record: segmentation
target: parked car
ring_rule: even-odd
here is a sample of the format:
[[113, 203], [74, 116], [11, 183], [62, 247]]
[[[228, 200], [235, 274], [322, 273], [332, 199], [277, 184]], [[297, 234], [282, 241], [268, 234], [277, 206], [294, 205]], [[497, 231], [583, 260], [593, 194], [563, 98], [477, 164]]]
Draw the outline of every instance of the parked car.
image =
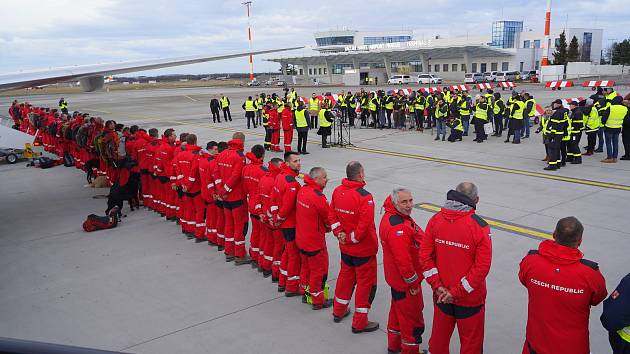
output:
[[485, 73], [485, 80], [488, 82], [492, 82], [496, 81], [496, 75], [498, 71], [492, 71], [488, 73]]
[[507, 82], [515, 81], [517, 78], [517, 73], [515, 72], [498, 72], [497, 74], [496, 81], [500, 82], [504, 82], [509, 81]]
[[466, 73], [464, 82], [467, 83], [472, 83], [472, 84], [484, 82], [485, 80], [484, 74], [480, 73]]
[[411, 76], [409, 75], [393, 75], [393, 76], [389, 78], [387, 83], [390, 84], [408, 84], [413, 82]]
[[417, 77], [417, 83], [420, 84], [441, 84], [443, 80], [443, 79], [434, 75], [430, 74], [419, 74]]
[[534, 77], [537, 77], [537, 71], [535, 70], [531, 70], [527, 71], [522, 71], [520, 74], [521, 79], [524, 80], [530, 80]]
[[260, 86], [260, 83], [255, 79], [247, 83], [247, 86], [253, 87], [254, 86]]

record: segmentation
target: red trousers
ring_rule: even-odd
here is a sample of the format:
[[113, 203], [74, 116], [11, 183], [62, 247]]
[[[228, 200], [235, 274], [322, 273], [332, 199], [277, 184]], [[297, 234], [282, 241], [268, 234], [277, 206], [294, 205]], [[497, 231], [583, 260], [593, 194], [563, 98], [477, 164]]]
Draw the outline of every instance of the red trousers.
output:
[[159, 200], [160, 195], [161, 191], [161, 184], [158, 178], [150, 174], [149, 181], [151, 193], [151, 203], [150, 208], [155, 211], [158, 211], [159, 205], [160, 205]]
[[333, 303], [333, 315], [339, 317], [343, 317], [347, 310], [356, 283], [355, 308], [355, 312], [353, 316], [352, 327], [356, 329], [362, 329], [366, 327], [368, 322], [368, 313], [376, 292], [377, 282], [377, 267], [376, 256], [366, 257], [354, 257], [342, 254], [341, 267], [336, 283], [335, 294], [335, 299]]
[[263, 269], [268, 271], [272, 269], [273, 255], [273, 241], [272, 230], [265, 224], [261, 222], [260, 225], [260, 230], [259, 247], [260, 251], [259, 264]]
[[147, 207], [147, 208], [151, 208], [153, 204], [152, 201], [153, 196], [151, 193], [152, 189], [151, 188], [151, 179], [152, 177], [148, 174], [142, 173], [141, 176], [141, 181], [142, 199], [143, 205]]
[[275, 280], [279, 278], [282, 253], [284, 249], [284, 239], [280, 230], [270, 228], [265, 224], [261, 224], [261, 240], [265, 242], [262, 245], [263, 260], [261, 265], [264, 270], [272, 270], [272, 276]]
[[217, 244], [217, 233], [216, 224], [218, 216], [219, 210], [215, 202], [206, 203], [206, 231], [205, 235], [207, 240], [212, 243]]
[[449, 345], [452, 334], [456, 324], [461, 344], [460, 354], [476, 354], [482, 352], [484, 337], [485, 307], [483, 306], [475, 308], [444, 304], [434, 304], [434, 313], [432, 333], [429, 342], [429, 351], [433, 354], [449, 354]]
[[156, 201], [156, 210], [162, 214], [166, 214], [168, 208], [166, 203], [167, 195], [167, 190], [170, 185], [167, 181], [163, 183], [163, 177], [155, 177], [156, 183], [156, 188], [154, 191], [154, 198]]
[[275, 151], [279, 150], [280, 138], [280, 129], [274, 129], [272, 133], [271, 148]]
[[281, 229], [285, 242], [280, 267], [280, 271], [279, 286], [284, 287], [287, 292], [298, 292], [299, 288], [300, 270], [300, 264], [301, 262], [299, 250], [295, 241], [295, 228], [284, 228]]
[[287, 151], [291, 151], [291, 147], [293, 135], [293, 130], [284, 130], [284, 150]]
[[206, 207], [205, 202], [200, 194], [193, 198], [193, 205], [194, 209], [193, 213], [194, 229], [195, 238], [205, 240], [206, 228]]
[[253, 261], [256, 262], [262, 261], [261, 248], [261, 241], [260, 243], [261, 235], [261, 223], [258, 217], [254, 215], [250, 215], [252, 226], [252, 231], [250, 237], [250, 245], [249, 254]]
[[300, 282], [300, 293], [304, 294], [307, 285], [312, 298], [312, 305], [323, 305], [325, 300], [324, 295], [324, 289], [326, 281], [327, 281], [329, 260], [328, 255], [327, 248], [324, 248], [318, 251], [310, 252], [300, 250], [301, 261]]
[[424, 320], [422, 311], [424, 306], [421, 287], [419, 287], [419, 293], [413, 296], [407, 291], [398, 291], [391, 288], [392, 297], [389, 314], [388, 323], [388, 351], [404, 354], [417, 354], [419, 351], [419, 345], [422, 341], [422, 335], [424, 332]]
[[217, 235], [217, 245], [221, 246], [225, 246], [225, 240], [224, 229], [225, 221], [223, 203], [222, 201], [218, 201], [216, 202], [217, 210], [217, 216], [215, 220], [216, 220], [215, 227]]
[[174, 189], [173, 191], [170, 179], [167, 183], [162, 185], [165, 207], [165, 213], [167, 218], [171, 218], [176, 216], [177, 200], [177, 193]]
[[240, 258], [245, 257], [245, 235], [247, 234], [248, 222], [248, 215], [246, 201], [234, 201], [232, 202], [223, 202], [225, 223], [224, 221], [225, 250], [224, 251], [226, 255], [234, 256]]
[[193, 233], [197, 237], [197, 225], [202, 223], [205, 225], [204, 213], [205, 205], [200, 193], [193, 194], [185, 193], [182, 199], [183, 214], [180, 220], [182, 230], [186, 233]]
[[175, 214], [177, 218], [180, 222], [180, 224], [182, 224], [182, 220], [181, 220], [184, 214], [183, 201], [183, 195], [180, 189], [179, 189], [175, 192], [176, 194], [176, 199], [175, 203], [176, 207], [175, 210]]

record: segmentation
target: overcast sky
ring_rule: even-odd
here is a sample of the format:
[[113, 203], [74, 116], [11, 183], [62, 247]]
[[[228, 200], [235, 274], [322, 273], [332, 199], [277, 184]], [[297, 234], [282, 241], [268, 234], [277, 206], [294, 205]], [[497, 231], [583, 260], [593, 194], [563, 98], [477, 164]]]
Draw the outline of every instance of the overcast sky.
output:
[[[242, 0], [182, 0], [178, 1], [148, 0], [0, 0], [0, 73], [82, 64], [115, 62], [141, 59], [160, 58], [247, 50], [246, 17]], [[490, 35], [492, 20], [523, 20], [525, 27], [537, 31], [543, 31], [546, 0], [462, 1], [458, 0], [404, 1], [372, 0], [352, 1], [253, 0], [251, 23], [255, 49], [263, 49], [314, 44], [313, 31], [346, 28], [361, 30], [386, 30], [411, 29], [417, 38], [435, 36]], [[554, 0], [552, 17], [552, 28], [575, 27], [600, 28], [604, 30], [604, 48], [609, 47], [611, 39], [621, 40], [630, 37], [630, 7], [627, 0], [571, 1]], [[247, 58], [237, 59], [164, 69], [147, 73], [190, 73], [245, 72], [249, 70]], [[255, 59], [255, 71], [276, 71], [280, 65]], [[309, 53], [305, 50], [292, 53], [298, 55]]]

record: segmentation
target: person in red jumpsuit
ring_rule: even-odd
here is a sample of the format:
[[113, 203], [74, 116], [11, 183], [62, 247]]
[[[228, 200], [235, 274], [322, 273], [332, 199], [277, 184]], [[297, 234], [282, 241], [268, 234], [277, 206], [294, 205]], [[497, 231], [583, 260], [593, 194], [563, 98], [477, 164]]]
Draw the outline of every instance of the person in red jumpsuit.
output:
[[285, 243], [280, 268], [280, 277], [278, 285], [278, 291], [283, 293], [286, 289], [285, 297], [299, 296], [300, 258], [299, 251], [295, 242], [296, 232], [295, 228], [296, 224], [295, 209], [297, 194], [301, 186], [296, 178], [299, 174], [301, 166], [301, 161], [298, 153], [294, 152], [285, 152], [284, 157], [284, 164], [282, 165], [280, 174], [276, 177], [272, 197], [272, 205], [269, 210], [272, 214], [272, 224], [281, 230]]
[[242, 181], [242, 170], [245, 164], [245, 157], [243, 153], [245, 136], [241, 131], [233, 134], [232, 140], [228, 141], [228, 149], [220, 153], [217, 157], [217, 168], [215, 171], [215, 190], [221, 202], [224, 213], [224, 229], [226, 262], [235, 261], [236, 266], [251, 263], [251, 258], [246, 255], [245, 246], [245, 237], [248, 227], [248, 219], [245, 190]]
[[463, 182], [447, 193], [447, 199], [441, 210], [429, 220], [421, 246], [420, 256], [423, 267], [423, 275], [433, 290], [434, 314], [431, 337], [429, 341], [429, 352], [439, 354], [448, 354], [450, 340], [455, 327], [457, 325], [460, 341], [460, 353], [481, 353], [483, 348], [486, 292], [486, 278], [491, 267], [492, 249], [489, 225], [475, 213], [476, 206], [479, 200], [477, 188], [473, 183]]
[[[138, 163], [137, 141], [139, 139], [137, 135], [139, 128], [137, 125], [132, 125], [129, 130], [130, 135], [127, 138], [125, 142], [125, 149], [129, 160], [131, 164], [128, 189], [130, 193], [131, 202], [134, 207], [139, 207], [139, 196], [140, 170]], [[83, 165], [84, 161], [80, 161]]]
[[268, 117], [268, 128], [271, 134], [271, 148], [270, 146], [271, 151], [281, 152], [281, 149], [279, 148], [280, 140], [280, 132], [281, 126], [280, 119], [280, 115], [278, 112], [276, 103], [271, 107], [273, 108], [267, 111]]
[[261, 230], [260, 219], [256, 209], [257, 201], [259, 199], [257, 195], [260, 181], [263, 176], [269, 171], [263, 164], [265, 153], [265, 148], [261, 145], [254, 145], [250, 152], [246, 153], [246, 158], [250, 161], [247, 165], [243, 167], [242, 174], [243, 184], [247, 198], [247, 208], [250, 215], [252, 226], [252, 230], [250, 236], [250, 245], [249, 254], [252, 261], [252, 267], [254, 268], [258, 266], [261, 272], [260, 262], [262, 261], [260, 237]]
[[385, 278], [391, 289], [391, 299], [387, 329], [389, 352], [400, 352], [404, 354], [418, 353], [424, 330], [424, 320], [422, 312], [424, 306], [421, 287], [422, 275], [422, 269], [419, 258], [420, 244], [424, 233], [411, 217], [411, 213], [413, 209], [413, 200], [411, 192], [403, 188], [396, 188], [386, 199], [383, 205], [385, 212], [380, 222], [379, 233], [383, 250], [383, 259]]
[[294, 124], [294, 116], [292, 108], [291, 103], [287, 103], [284, 109], [281, 114], [281, 124], [283, 132], [284, 147], [284, 151], [292, 151], [291, 145], [293, 136]]
[[153, 189], [154, 185], [153, 180], [153, 175], [154, 149], [157, 144], [158, 130], [154, 128], [150, 128], [148, 134], [149, 135], [143, 134], [140, 136], [146, 141], [140, 144], [138, 149], [140, 169], [141, 169], [141, 179], [143, 203], [144, 206], [150, 209], [154, 209], [154, 205], [153, 198], [154, 200]]
[[218, 209], [217, 209], [214, 197], [214, 181], [213, 172], [216, 167], [215, 157], [218, 153], [218, 143], [215, 141], [211, 141], [206, 144], [206, 150], [202, 152], [198, 165], [201, 188], [201, 195], [205, 205], [205, 229], [203, 232], [209, 245], [217, 245], [215, 227]]
[[330, 222], [333, 233], [339, 240], [339, 245], [341, 253], [341, 266], [336, 284], [333, 311], [334, 321], [338, 323], [350, 313], [348, 307], [356, 284], [355, 309], [352, 324], [353, 333], [369, 332], [376, 331], [379, 327], [378, 322], [368, 321], [368, 314], [377, 289], [377, 268], [376, 255], [378, 251], [378, 243], [374, 219], [374, 201], [372, 195], [362, 187], [366, 186], [364, 170], [361, 164], [356, 161], [351, 161], [346, 168], [347, 178], [342, 179], [342, 184], [335, 189], [332, 196]]
[[607, 297], [606, 284], [597, 263], [583, 258], [582, 252], [578, 249], [581, 244], [584, 228], [576, 217], [567, 217], [558, 220], [552, 239], [541, 242], [537, 250], [532, 250], [522, 259], [518, 276], [520, 281], [528, 289], [528, 317], [523, 354], [559, 354], [563, 353], [580, 354], [589, 354], [589, 319], [591, 307], [597, 305]]
[[[202, 242], [204, 233], [198, 231], [198, 229], [205, 230], [205, 220], [203, 216], [205, 211], [205, 205], [201, 195], [201, 185], [199, 177], [199, 170], [198, 166], [201, 147], [197, 145], [197, 138], [195, 134], [188, 134], [186, 138], [186, 143], [185, 150], [180, 154], [179, 159], [182, 168], [180, 172], [182, 176], [181, 184], [183, 195], [182, 200], [183, 212], [182, 225], [189, 240], [195, 238], [197, 242]], [[204, 226], [199, 224], [204, 223]]]
[[172, 168], [172, 161], [175, 148], [176, 148], [175, 143], [177, 137], [174, 130], [169, 128], [164, 131], [160, 144], [155, 153], [155, 165], [158, 184], [157, 183], [158, 188], [155, 194], [158, 196], [158, 209], [161, 214], [167, 218], [172, 218], [175, 214], [175, 209], [174, 205], [175, 197], [175, 192], [170, 186], [173, 173]]
[[299, 249], [301, 258], [300, 292], [305, 295], [307, 287], [311, 297], [313, 310], [318, 310], [332, 306], [332, 300], [324, 298], [324, 291], [328, 275], [329, 260], [325, 236], [327, 232], [331, 231], [328, 219], [330, 208], [323, 192], [328, 181], [326, 170], [321, 167], [313, 167], [308, 175], [304, 177], [305, 184], [298, 193], [296, 207], [296, 219], [301, 221], [296, 226], [296, 243]]
[[281, 262], [282, 252], [284, 248], [284, 240], [281, 231], [277, 228], [273, 226], [271, 217], [272, 195], [276, 177], [281, 171], [281, 167], [283, 160], [279, 158], [272, 158], [268, 164], [268, 171], [260, 180], [257, 195], [258, 199], [255, 204], [255, 213], [260, 216], [261, 226], [261, 236], [262, 246], [261, 253], [263, 257], [261, 264], [263, 271], [263, 276], [266, 277], [272, 276], [272, 282], [277, 283], [279, 280], [279, 270]]
[[172, 160], [173, 176], [175, 176], [175, 180], [171, 185], [172, 189], [175, 190], [177, 196], [175, 206], [176, 214], [176, 221], [178, 225], [179, 223], [183, 233], [185, 233], [184, 226], [188, 226], [182, 222], [184, 209], [183, 208], [183, 197], [182, 184], [181, 184], [183, 177], [182, 169], [184, 168], [183, 164], [181, 160], [181, 155], [186, 149], [186, 140], [188, 133], [181, 133], [178, 142], [176, 142], [177, 147], [174, 151], [174, 156]]

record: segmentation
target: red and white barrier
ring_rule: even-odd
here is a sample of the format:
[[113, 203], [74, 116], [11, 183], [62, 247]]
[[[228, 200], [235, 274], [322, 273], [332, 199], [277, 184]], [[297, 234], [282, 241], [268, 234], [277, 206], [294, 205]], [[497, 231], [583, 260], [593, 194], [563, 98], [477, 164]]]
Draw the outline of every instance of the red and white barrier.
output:
[[540, 104], [536, 104], [536, 109], [535, 116], [539, 117], [543, 115], [544, 114], [544, 110], [542, 106]]
[[564, 80], [562, 81], [552, 81], [546, 82], [545, 87], [553, 89], [553, 90], [558, 89], [569, 87], [573, 87], [573, 81], [568, 80]]
[[576, 97], [572, 98], [569, 98], [561, 99], [563, 106], [564, 107], [568, 109], [569, 109], [569, 103], [573, 101], [580, 102], [586, 100], [582, 97]]
[[499, 87], [500, 87], [504, 89], [507, 88], [515, 88], [516, 86], [517, 85], [513, 82], [500, 82], [498, 83]]
[[594, 80], [592, 81], [584, 81], [582, 86], [585, 87], [612, 87], [616, 84], [614, 80]]
[[433, 87], [427, 88], [423, 87], [419, 89], [424, 93], [428, 93], [441, 92], [441, 88], [439, 87]]
[[478, 83], [474, 85], [480, 90], [487, 89], [493, 89], [494, 87], [495, 86], [491, 83]]
[[467, 91], [469, 90], [469, 86], [464, 84], [462, 85], [454, 85], [450, 86], [451, 90]]

